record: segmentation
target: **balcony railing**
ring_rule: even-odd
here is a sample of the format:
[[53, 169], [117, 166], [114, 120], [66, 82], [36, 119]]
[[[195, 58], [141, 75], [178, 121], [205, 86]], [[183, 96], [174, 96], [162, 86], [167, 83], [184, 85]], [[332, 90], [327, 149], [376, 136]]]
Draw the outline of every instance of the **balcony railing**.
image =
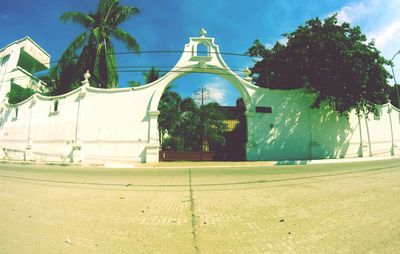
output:
[[9, 79], [12, 80], [13, 83], [18, 85], [24, 88], [30, 88], [34, 90], [37, 90], [42, 91], [47, 84], [30, 73], [18, 65], [9, 75]]

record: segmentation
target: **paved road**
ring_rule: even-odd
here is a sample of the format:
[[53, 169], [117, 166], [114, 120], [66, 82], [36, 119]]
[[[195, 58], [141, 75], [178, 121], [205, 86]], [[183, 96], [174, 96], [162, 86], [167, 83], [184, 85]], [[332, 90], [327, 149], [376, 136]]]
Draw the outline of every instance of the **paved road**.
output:
[[386, 160], [355, 163], [291, 166], [263, 166], [251, 165], [238, 167], [196, 168], [196, 163], [174, 168], [114, 169], [79, 167], [30, 166], [0, 164], [0, 253], [204, 253], [396, 253], [400, 246], [400, 160]]

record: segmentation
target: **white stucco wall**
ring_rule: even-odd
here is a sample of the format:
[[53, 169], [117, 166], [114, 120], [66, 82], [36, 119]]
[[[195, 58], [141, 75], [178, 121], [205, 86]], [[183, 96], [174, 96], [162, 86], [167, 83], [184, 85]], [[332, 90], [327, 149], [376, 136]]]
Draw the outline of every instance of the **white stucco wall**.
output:
[[[59, 102], [59, 112], [51, 112], [55, 101], [52, 97], [48, 98], [36, 95], [21, 103], [14, 105], [6, 105], [6, 113], [3, 119], [2, 126], [3, 128], [0, 134], [1, 146], [5, 151], [17, 149], [24, 153], [28, 148], [33, 155], [32, 160], [45, 161], [57, 161], [70, 162], [71, 145], [74, 142], [77, 110], [78, 109], [76, 100], [77, 91], [61, 97], [57, 98]], [[6, 152], [4, 157], [12, 159], [22, 159], [22, 155], [15, 158], [13, 155]], [[15, 119], [13, 115], [16, 108], [18, 108], [18, 117]]]
[[[14, 105], [6, 105], [1, 115], [0, 140], [3, 157], [8, 159], [69, 162], [73, 160], [74, 145], [79, 144], [81, 162], [146, 162], [150, 135], [150, 122], [149, 109], [153, 94], [157, 86], [149, 85], [138, 88], [104, 90], [85, 86], [67, 94], [55, 97], [47, 97], [36, 95], [21, 103]], [[285, 91], [277, 90], [259, 89], [253, 97], [258, 99], [253, 106], [272, 107], [272, 113], [251, 113], [247, 123], [250, 142], [247, 146], [247, 160], [300, 160], [365, 156], [387, 156], [399, 153], [398, 145], [400, 141], [399, 112], [389, 104], [382, 105], [382, 114], [377, 121], [371, 113], [367, 118], [362, 116], [360, 120], [354, 112], [347, 118], [339, 115], [324, 105], [319, 109], [310, 109], [312, 97], [302, 89]], [[58, 100], [58, 112], [53, 112], [54, 100]], [[18, 118], [14, 118], [15, 108], [18, 108]], [[158, 151], [158, 145], [151, 149]], [[392, 136], [391, 125], [393, 130], [393, 140]]]
[[145, 146], [148, 142], [149, 118], [147, 115], [149, 101], [151, 97], [148, 89], [138, 89], [134, 91], [131, 89], [116, 89], [112, 91], [103, 91], [99, 89], [89, 90], [84, 101], [85, 105], [83, 135], [83, 156], [86, 161], [104, 161], [105, 158], [108, 161], [131, 161], [146, 162]]
[[302, 91], [296, 90], [287, 91], [281, 90], [258, 89], [256, 94], [252, 97], [256, 100], [254, 103], [255, 107], [272, 107], [272, 113], [254, 113], [253, 117], [247, 119], [249, 128], [248, 133], [253, 136], [251, 140], [253, 141], [249, 146], [247, 159], [252, 160], [272, 160], [303, 159], [308, 158], [309, 154], [310, 132], [310, 121], [309, 117], [310, 110], [308, 106], [307, 99]]
[[3, 112], [1, 118], [1, 147], [4, 152], [3, 157], [6, 158], [11, 158], [21, 160], [25, 160], [25, 151], [27, 143], [28, 137], [29, 116], [30, 114], [29, 103], [25, 103], [18, 106], [18, 115], [19, 119], [15, 119], [15, 107], [9, 107], [3, 108]]
[[389, 104], [379, 106], [383, 111], [378, 121], [372, 113], [366, 117], [362, 115], [358, 117], [353, 110], [348, 117], [340, 115], [323, 103], [319, 109], [312, 109], [313, 96], [302, 89], [290, 90], [273, 90], [259, 89], [253, 98], [258, 98], [255, 106], [267, 106], [272, 108], [272, 113], [254, 113], [253, 117], [248, 118], [248, 125], [253, 126], [248, 131], [253, 137], [253, 143], [247, 147], [247, 160], [301, 160], [369, 156], [388, 156], [399, 153], [397, 146], [399, 142], [400, 129], [398, 109]]
[[68, 94], [70, 95], [57, 98], [59, 103], [58, 108], [58, 112], [53, 112], [54, 100], [53, 98], [49, 99], [38, 95], [36, 101], [32, 109], [32, 118], [30, 128], [30, 141], [32, 148], [32, 152], [35, 160], [43, 161], [41, 160], [61, 161], [66, 162], [70, 161], [71, 151], [71, 146], [74, 142], [76, 125], [76, 118], [78, 110], [78, 104], [76, 100], [79, 93], [75, 92]]
[[[19, 104], [13, 105], [6, 105], [3, 120], [1, 124], [0, 140], [5, 157], [11, 159], [23, 159], [26, 148], [29, 144], [32, 155], [32, 160], [47, 161], [70, 161], [74, 159], [72, 154], [74, 145], [79, 144], [81, 148], [81, 160], [87, 162], [121, 161], [128, 162], [146, 162], [146, 149], [149, 139], [149, 122], [148, 109], [152, 93], [154, 88], [145, 87], [107, 90], [92, 88], [85, 86], [65, 95], [53, 97], [48, 97], [36, 95]], [[12, 119], [12, 114], [15, 108], [18, 108], [18, 119]], [[56, 99], [58, 103], [58, 112], [52, 111]], [[15, 150], [21, 151], [20, 157], [9, 152]]]
[[[240, 93], [245, 103], [247, 124], [247, 139], [246, 150], [247, 160], [301, 160], [366, 156], [386, 156], [399, 154], [400, 132], [399, 111], [389, 104], [382, 105], [382, 114], [379, 120], [375, 120], [373, 115], [358, 117], [353, 111], [348, 118], [339, 115], [324, 104], [318, 109], [310, 108], [314, 97], [303, 89], [287, 90], [273, 90], [261, 88], [253, 85], [249, 77], [241, 78], [226, 65], [213, 38], [203, 36], [191, 38], [176, 66], [168, 73], [158, 80], [148, 85], [133, 88], [107, 89], [90, 88], [87, 74], [81, 87], [67, 94], [54, 97], [47, 97], [36, 94], [27, 100], [16, 105], [9, 105], [3, 101], [10, 82], [3, 82], [0, 88], [0, 158], [23, 160], [75, 162], [158, 162], [159, 142], [157, 117], [159, 101], [164, 91], [173, 80], [191, 72], [216, 74], [228, 80]], [[13, 52], [10, 56], [10, 65], [15, 67], [19, 52], [17, 46], [13, 45]], [[199, 43], [204, 44], [209, 52], [202, 56], [197, 56], [197, 47]], [[256, 107], [272, 107], [272, 113], [258, 113]], [[58, 100], [58, 112], [53, 110], [55, 100]], [[13, 120], [13, 113], [18, 107], [18, 117]]]

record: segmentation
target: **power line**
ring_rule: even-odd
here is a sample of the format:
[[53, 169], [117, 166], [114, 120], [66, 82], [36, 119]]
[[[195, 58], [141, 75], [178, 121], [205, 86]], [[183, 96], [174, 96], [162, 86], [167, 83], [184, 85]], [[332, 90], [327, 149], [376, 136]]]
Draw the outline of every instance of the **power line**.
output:
[[[180, 54], [187, 53], [192, 53], [192, 51], [178, 50], [147, 50], [143, 51], [136, 52], [132, 51], [127, 51], [111, 53], [108, 55], [116, 55], [139, 54], [150, 54], [171, 53], [182, 53]], [[260, 57], [250, 56], [251, 55], [245, 53], [225, 52], [219, 52], [201, 51], [197, 51], [197, 53], [202, 53], [214, 55], [223, 55], [236, 56], [254, 58], [258, 58]], [[58, 63], [61, 59], [61, 58], [47, 62], [40, 63], [43, 65]], [[77, 56], [69, 58], [69, 60], [74, 60], [79, 59], [79, 56]], [[32, 67], [38, 65], [36, 64], [29, 64], [31, 65], [26, 65], [26, 67]]]
[[[202, 54], [221, 55], [236, 56], [241, 57], [269, 59], [270, 60], [286, 62], [290, 62], [292, 60], [285, 58], [286, 59], [281, 58], [263, 57], [252, 56], [246, 53], [226, 52], [218, 52], [202, 51], [198, 51], [196, 52]], [[171, 53], [193, 53], [192, 51], [178, 50], [144, 50], [146, 51], [141, 51], [137, 52], [131, 51], [117, 52], [113, 54], [114, 55], [118, 55], [137, 54], [150, 54]], [[58, 59], [41, 63], [43, 65], [58, 63], [61, 59], [61, 58]], [[69, 58], [69, 60], [75, 60], [79, 59], [79, 56], [77, 56]], [[29, 65], [24, 66], [26, 67], [32, 67], [38, 65], [36, 64], [31, 64]], [[112, 55], [112, 54], [111, 52], [110, 55]]]
[[[197, 66], [186, 66], [166, 65], [128, 65], [126, 66], [118, 66], [115, 68], [120, 69], [130, 68], [137, 69], [141, 69], [143, 70], [139, 70], [144, 72], [146, 71], [150, 71], [152, 67], [169, 68], [165, 70], [166, 69], [160, 70], [162, 69], [156, 69], [157, 71], [162, 72], [166, 72], [172, 69], [173, 68], [193, 68]], [[200, 69], [219, 70], [228, 70], [237, 71], [241, 71], [243, 70], [229, 68], [209, 67], [203, 67]], [[13, 70], [11, 71], [0, 73], [2, 75], [12, 73], [15, 71]], [[22, 76], [25, 77], [26, 75]]]
[[[226, 68], [209, 67], [197, 68], [200, 70], [206, 70], [204, 71], [192, 71], [194, 70], [188, 71], [184, 69], [189, 69], [196, 68], [196, 66], [181, 66], [183, 67], [175, 66], [164, 66], [167, 67], [172, 67], [171, 69], [156, 69], [158, 70], [156, 71], [168, 73], [170, 72], [175, 73], [192, 73], [211, 74], [215, 75], [232, 76], [239, 75], [235, 72], [241, 72], [242, 70]], [[136, 68], [149, 67], [147, 66], [124, 66], [117, 68], [116, 72], [123, 73], [141, 73], [146, 72], [151, 70], [149, 69], [117, 70], [119, 69], [132, 68]], [[3, 82], [13, 81], [24, 80], [32, 80], [36, 78], [36, 79], [41, 80], [38, 78], [34, 77], [30, 77], [26, 75], [17, 76], [7, 79], [3, 80]], [[235, 74], [227, 73], [217, 73], [219, 71], [233, 71], [234, 73]], [[172, 69], [173, 68], [179, 68], [183, 70], [176, 70]], [[4, 74], [10, 73], [12, 73], [15, 71], [11, 71]], [[212, 72], [211, 71], [213, 70], [218, 71], [216, 72]], [[209, 70], [210, 72], [206, 72]]]

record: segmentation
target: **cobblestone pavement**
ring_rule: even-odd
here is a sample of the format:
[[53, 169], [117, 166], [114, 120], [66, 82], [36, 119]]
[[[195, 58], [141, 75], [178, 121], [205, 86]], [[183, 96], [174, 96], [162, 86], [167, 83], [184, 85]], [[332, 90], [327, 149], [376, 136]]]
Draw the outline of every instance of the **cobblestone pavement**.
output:
[[386, 160], [354, 163], [292, 166], [275, 166], [245, 165], [241, 167], [216, 167], [196, 168], [196, 163], [177, 168], [109, 169], [99, 168], [43, 166], [0, 164], [0, 253], [398, 253], [400, 246], [400, 160]]

